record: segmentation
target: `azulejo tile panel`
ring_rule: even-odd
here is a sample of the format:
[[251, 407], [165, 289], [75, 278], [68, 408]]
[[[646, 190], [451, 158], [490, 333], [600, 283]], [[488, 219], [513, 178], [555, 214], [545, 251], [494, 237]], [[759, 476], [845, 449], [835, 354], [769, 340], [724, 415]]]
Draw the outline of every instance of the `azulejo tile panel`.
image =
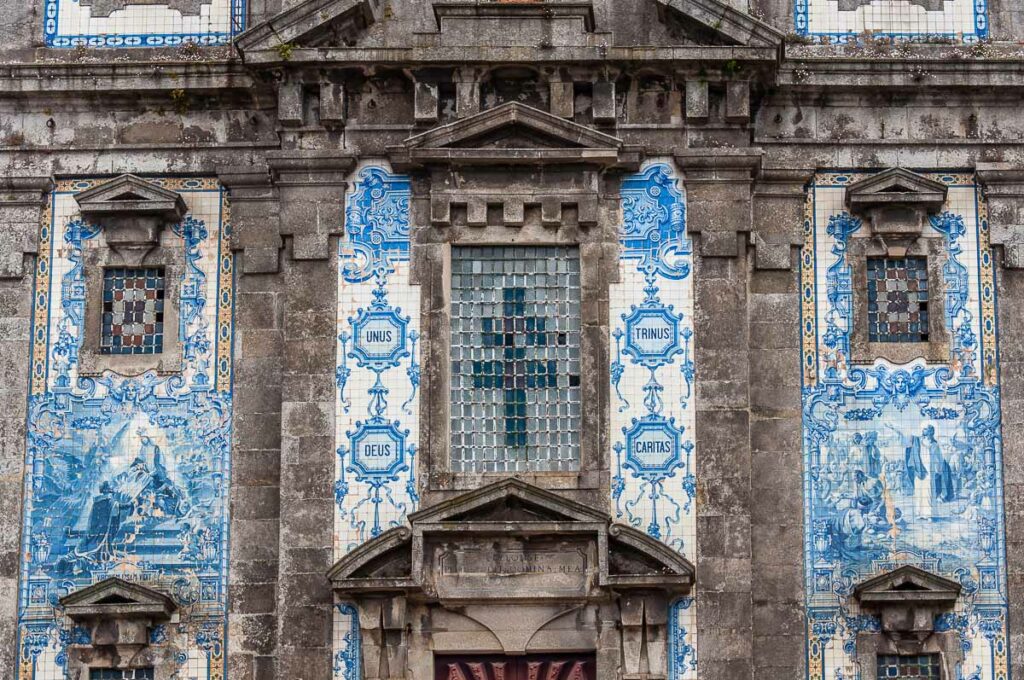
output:
[[[336, 560], [364, 542], [405, 523], [407, 515], [417, 508], [419, 499], [415, 474], [419, 431], [419, 389], [420, 289], [410, 283], [410, 179], [393, 173], [383, 166], [370, 164], [358, 170], [346, 203], [346, 226], [339, 253], [337, 363], [335, 521], [334, 552]], [[335, 678], [358, 680], [358, 621], [351, 604], [338, 603], [335, 613]]]
[[102, 239], [101, 229], [81, 219], [73, 195], [104, 180], [60, 180], [44, 213], [35, 283], [31, 385], [28, 412], [19, 612], [19, 680], [63, 680], [66, 676], [68, 644], [81, 643], [87, 632], [70, 624], [62, 615], [57, 601], [66, 594], [114, 575], [168, 592], [180, 607], [170, 622], [152, 630], [153, 645], [168, 646], [180, 676], [205, 680], [223, 679], [228, 551], [228, 486], [230, 481], [233, 279], [228, 201], [218, 184], [212, 179], [157, 178], [150, 180], [183, 195], [189, 214], [172, 230], [185, 254], [186, 270], [178, 284], [183, 371], [177, 375], [125, 377], [108, 372], [100, 377], [79, 376], [77, 369], [86, 299], [83, 248]]
[[50, 47], [169, 47], [191, 42], [201, 45], [215, 45], [226, 44], [245, 29], [246, 0], [43, 0], [44, 43]]
[[930, 294], [944, 297], [945, 321], [951, 338], [948, 362], [928, 365], [921, 359], [899, 366], [879, 358], [869, 366], [851, 363], [852, 269], [846, 257], [848, 240], [867, 226], [844, 210], [845, 187], [866, 175], [855, 173], [823, 173], [816, 176], [808, 192], [801, 263], [803, 368], [805, 541], [805, 569], [808, 616], [808, 674], [813, 680], [857, 678], [854, 643], [857, 632], [879, 630], [878, 618], [861, 613], [848, 599], [853, 586], [866, 578], [905, 564], [915, 565], [962, 583], [963, 597], [955, 612], [939, 616], [938, 629], [958, 632], [966, 658], [956, 677], [973, 680], [1005, 680], [1009, 677], [1000, 404], [993, 265], [986, 206], [972, 174], [925, 173], [948, 186], [948, 202], [924, 229], [945, 243], [944, 289]]
[[[685, 232], [685, 198], [673, 166], [656, 160], [623, 181], [621, 192], [623, 222], [620, 228], [619, 282], [610, 287], [612, 363], [610, 367], [612, 452], [611, 504], [615, 520], [647, 532], [695, 561], [696, 519], [696, 466], [694, 446], [693, 261], [691, 244]], [[671, 680], [696, 679], [695, 607], [691, 598], [684, 598], [672, 604], [669, 662]]]
[[925, 40], [939, 38], [951, 38], [969, 42], [986, 39], [989, 34], [987, 0], [795, 0], [795, 28], [800, 34], [836, 43], [860, 40], [869, 34], [876, 38], [890, 38], [910, 40]]

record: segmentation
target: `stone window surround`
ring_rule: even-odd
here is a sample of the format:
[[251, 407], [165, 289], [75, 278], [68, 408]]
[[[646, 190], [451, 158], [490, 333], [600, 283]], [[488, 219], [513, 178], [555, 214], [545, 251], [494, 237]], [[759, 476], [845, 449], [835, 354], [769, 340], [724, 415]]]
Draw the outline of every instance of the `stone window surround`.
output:
[[[185, 262], [184, 248], [179, 237], [168, 227], [162, 231], [159, 243], [133, 264], [116, 249], [107, 245], [103, 229], [97, 237], [83, 244], [83, 266], [85, 277], [84, 335], [79, 353], [79, 374], [85, 376], [97, 376], [108, 370], [124, 376], [134, 376], [152, 370], [161, 375], [181, 372], [182, 349], [179, 334], [179, 298]], [[101, 354], [100, 349], [103, 306], [104, 269], [121, 267], [163, 268], [165, 280], [165, 298], [163, 352], [151, 354]]]
[[933, 632], [922, 643], [897, 642], [882, 632], [874, 633], [861, 633], [856, 638], [856, 652], [861, 674], [861, 680], [886, 680], [877, 676], [877, 657], [885, 655], [902, 655], [937, 654], [940, 659], [940, 680], [956, 680], [956, 665], [964, 659], [960, 645], [959, 634], [955, 631]]
[[[413, 282], [441, 296], [424, 294], [422, 298], [423, 338], [422, 346], [432, 351], [424, 354], [421, 405], [421, 429], [431, 422], [429, 437], [423, 437], [423, 463], [427, 471], [425, 483], [429, 491], [452, 491], [473, 489], [509, 476], [508, 472], [453, 472], [451, 464], [450, 397], [450, 368], [451, 246], [578, 246], [580, 253], [581, 303], [581, 335], [580, 340], [582, 413], [579, 469], [572, 471], [542, 471], [515, 473], [516, 477], [542, 488], [567, 489], [599, 489], [602, 451], [598, 433], [606, 431], [609, 421], [608, 406], [599, 399], [608, 382], [607, 366], [602, 370], [587, 370], [586, 357], [606, 356], [607, 302], [611, 280], [601, 268], [601, 258], [588, 256], [588, 252], [604, 248], [604, 243], [595, 242], [599, 229], [550, 229], [541, 227], [490, 225], [486, 227], [451, 227], [444, 230], [445, 243], [413, 246]], [[443, 327], [431, 323], [431, 307], [445, 310]], [[429, 414], [443, 408], [443, 417], [430, 418]], [[604, 319], [597, 318], [602, 308]]]
[[[924, 358], [929, 364], [949, 361], [950, 336], [945, 324], [944, 276], [943, 270], [948, 258], [943, 240], [938, 236], [920, 236], [909, 241], [876, 235], [865, 237], [851, 236], [847, 250], [847, 259], [852, 271], [853, 315], [853, 327], [850, 340], [852, 362], [858, 364], [870, 364], [882, 357], [896, 364], [905, 364], [917, 358]], [[868, 333], [867, 264], [868, 259], [882, 257], [893, 258], [916, 257], [927, 260], [929, 294], [928, 305], [929, 322], [928, 342], [870, 342]]]

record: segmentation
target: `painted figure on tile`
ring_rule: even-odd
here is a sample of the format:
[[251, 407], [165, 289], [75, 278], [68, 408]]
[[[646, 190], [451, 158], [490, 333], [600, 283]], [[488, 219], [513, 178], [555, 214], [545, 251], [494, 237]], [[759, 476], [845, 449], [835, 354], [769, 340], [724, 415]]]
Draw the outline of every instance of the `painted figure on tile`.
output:
[[[872, 430], [863, 435], [863, 461], [865, 474], [873, 478], [877, 479], [881, 476], [883, 460], [882, 454], [877, 443], [878, 433]], [[855, 438], [860, 436], [860, 433], [856, 433]]]
[[[929, 428], [925, 428], [922, 436], [906, 435], [887, 422], [886, 427], [894, 432], [899, 439], [904, 451], [903, 460], [902, 491], [904, 495], [916, 497], [920, 496], [922, 503], [915, 502], [915, 507], [922, 509], [931, 506], [931, 497], [927, 492], [927, 485], [918, 486], [917, 482], [927, 479], [928, 473], [928, 467], [925, 462], [925, 456], [930, 460], [932, 450], [930, 446], [922, 446], [922, 438]], [[934, 442], [934, 430], [932, 428], [929, 443]], [[919, 489], [924, 489], [925, 493], [919, 493]]]

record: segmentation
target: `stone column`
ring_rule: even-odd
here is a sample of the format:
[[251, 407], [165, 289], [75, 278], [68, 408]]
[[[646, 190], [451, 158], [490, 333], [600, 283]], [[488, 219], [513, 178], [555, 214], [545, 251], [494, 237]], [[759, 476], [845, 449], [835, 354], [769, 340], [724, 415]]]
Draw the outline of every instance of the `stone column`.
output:
[[754, 196], [752, 243], [755, 248], [749, 293], [751, 435], [751, 515], [754, 678], [804, 678], [805, 634], [803, 579], [803, 482], [800, 347], [800, 312], [798, 248], [802, 240], [802, 226], [806, 184], [812, 173], [808, 170], [762, 170]]
[[0, 181], [0, 373], [4, 378], [0, 385], [0, 526], [0, 677], [13, 678], [16, 674], [16, 647], [20, 535], [25, 446], [26, 394], [29, 383], [29, 362], [33, 274], [32, 257], [37, 251], [40, 221], [52, 184], [47, 177], [13, 177]]
[[698, 495], [696, 587], [698, 660], [702, 680], [750, 680], [753, 676], [751, 537], [751, 464], [750, 431], [751, 356], [748, 340], [749, 297], [745, 233], [750, 231], [752, 175], [761, 157], [751, 149], [730, 153], [689, 149], [675, 158], [685, 172], [689, 231], [695, 235], [695, 360], [697, 368], [696, 431]]
[[338, 288], [336, 238], [344, 229], [345, 176], [355, 162], [350, 158], [294, 151], [270, 159], [280, 191], [282, 232], [288, 236], [282, 266], [282, 305], [280, 547], [277, 600], [279, 665], [276, 677], [298, 680], [320, 680], [331, 677], [332, 591], [326, 574], [333, 562], [335, 450], [335, 407], [336, 325]]

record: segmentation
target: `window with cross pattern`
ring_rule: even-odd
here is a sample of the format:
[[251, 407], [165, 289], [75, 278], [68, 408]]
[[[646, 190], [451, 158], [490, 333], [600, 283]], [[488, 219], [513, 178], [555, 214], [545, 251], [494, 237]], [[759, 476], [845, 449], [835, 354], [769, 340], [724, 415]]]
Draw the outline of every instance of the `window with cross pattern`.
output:
[[453, 472], [479, 472], [570, 471], [579, 467], [580, 401], [580, 268], [578, 247], [454, 247], [452, 253], [451, 378], [451, 458]]

